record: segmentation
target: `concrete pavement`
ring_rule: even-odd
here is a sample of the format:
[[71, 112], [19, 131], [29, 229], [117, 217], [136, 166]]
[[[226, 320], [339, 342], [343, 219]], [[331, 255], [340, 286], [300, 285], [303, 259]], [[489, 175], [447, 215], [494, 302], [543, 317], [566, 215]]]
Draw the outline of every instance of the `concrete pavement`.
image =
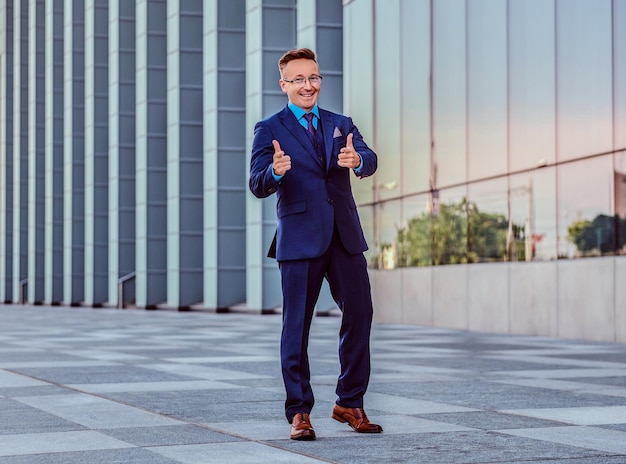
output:
[[369, 418], [385, 427], [383, 435], [360, 435], [330, 418], [338, 369], [337, 341], [340, 317], [315, 317], [312, 329], [310, 351], [316, 405], [310, 416], [318, 437], [314, 442], [289, 441], [289, 426], [283, 416], [284, 397], [278, 354], [280, 315], [264, 315], [0, 305], [0, 464], [74, 464], [109, 463], [165, 464], [254, 463], [445, 463], [626, 464], [626, 345], [584, 342], [537, 337], [510, 336], [397, 325], [374, 325], [372, 337], [373, 371], [365, 405]]

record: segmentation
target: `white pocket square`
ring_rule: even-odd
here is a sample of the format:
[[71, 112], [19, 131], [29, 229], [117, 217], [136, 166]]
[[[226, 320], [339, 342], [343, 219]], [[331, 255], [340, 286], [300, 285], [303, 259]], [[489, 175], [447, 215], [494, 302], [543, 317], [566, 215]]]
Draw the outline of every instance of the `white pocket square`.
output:
[[342, 134], [338, 127], [335, 127], [334, 130], [333, 134], [333, 138], [336, 138], [341, 136]]

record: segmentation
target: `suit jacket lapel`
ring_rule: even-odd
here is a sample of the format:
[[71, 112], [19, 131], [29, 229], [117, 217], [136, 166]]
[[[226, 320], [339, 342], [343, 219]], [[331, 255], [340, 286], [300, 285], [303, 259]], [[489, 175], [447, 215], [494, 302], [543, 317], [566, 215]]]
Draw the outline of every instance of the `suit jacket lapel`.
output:
[[326, 169], [328, 170], [333, 157], [335, 155], [332, 151], [334, 130], [335, 126], [332, 114], [320, 108], [320, 120], [322, 127], [322, 132], [324, 136], [324, 143], [326, 163]]
[[292, 134], [296, 138], [306, 151], [306, 152], [310, 154], [319, 165], [323, 168], [324, 166], [320, 161], [305, 131], [288, 107], [285, 107], [279, 116], [282, 123]]

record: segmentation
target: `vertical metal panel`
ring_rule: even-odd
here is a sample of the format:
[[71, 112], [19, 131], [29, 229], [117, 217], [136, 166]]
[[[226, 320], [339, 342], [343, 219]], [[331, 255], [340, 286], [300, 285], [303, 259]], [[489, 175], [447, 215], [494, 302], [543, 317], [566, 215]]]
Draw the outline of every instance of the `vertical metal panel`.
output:
[[43, 0], [29, 0], [29, 87], [28, 162], [28, 230], [27, 257], [28, 267], [27, 276], [28, 282], [27, 291], [28, 301], [32, 303], [41, 303], [44, 298], [44, 223], [45, 219], [44, 210], [44, 143], [44, 90], [44, 72], [45, 6]]
[[[135, 271], [135, 101], [135, 39], [136, 35], [135, 18], [135, 3], [122, 0], [112, 0], [109, 5], [109, 207], [109, 254], [108, 299], [110, 303], [119, 305], [135, 299], [134, 282], [130, 277]], [[119, 278], [129, 279], [124, 286], [125, 302], [118, 301]]]
[[108, 300], [108, 70], [108, 9], [106, 0], [85, 0], [85, 199], [85, 305], [100, 306]]
[[[249, 164], [253, 130], [257, 121], [279, 110], [286, 102], [278, 84], [279, 76], [277, 65], [278, 60], [284, 51], [296, 47], [296, 1], [285, 1], [281, 6], [267, 0], [248, 1], [246, 3], [246, 55], [246, 67], [249, 71], [246, 83], [247, 105], [246, 109], [247, 163]], [[275, 206], [275, 197], [259, 200], [248, 194], [246, 208], [247, 228], [246, 232], [247, 290], [247, 305], [250, 310], [266, 311], [280, 306], [282, 302], [277, 264], [273, 259], [266, 258], [267, 251], [274, 235], [276, 225]]]
[[80, 305], [84, 298], [84, 245], [85, 241], [84, 220], [84, 99], [85, 95], [84, 82], [84, 2], [80, 0], [65, 0], [64, 11], [64, 47], [65, 51], [64, 68], [64, 264], [64, 303], [70, 305]]
[[246, 183], [245, 148], [245, 0], [228, 1], [218, 0], [206, 0], [204, 9], [204, 147], [204, 306], [218, 310], [245, 302], [246, 283], [245, 238], [245, 202], [247, 191]]
[[0, 40], [0, 71], [3, 75], [0, 79], [0, 183], [3, 187], [0, 191], [0, 253], [3, 257], [0, 261], [0, 302], [10, 302], [13, 298], [12, 290], [13, 270], [12, 265], [13, 241], [13, 146], [14, 82], [14, 56], [14, 29], [13, 0], [1, 0], [0, 5], [0, 21], [2, 25], [0, 29], [2, 36]]
[[202, 2], [182, 5], [178, 0], [168, 0], [167, 37], [167, 133], [168, 139], [167, 168], [168, 266], [168, 306], [182, 309], [202, 302], [203, 241], [202, 168], [203, 151], [202, 140]]
[[63, 75], [63, 15], [64, 7], [63, 0], [46, 0], [45, 41], [45, 155], [45, 204], [44, 301], [49, 304], [62, 302], [63, 298], [63, 183], [64, 176], [63, 163], [63, 148], [64, 144], [63, 133], [64, 118], [63, 97], [64, 88]]
[[28, 71], [29, 67], [28, 56], [28, 0], [20, 0], [14, 4], [14, 69], [13, 146], [13, 276], [12, 284], [14, 302], [21, 300], [20, 293], [27, 278], [28, 214], [28, 114], [29, 110], [28, 101]]
[[167, 102], [166, 61], [166, 0], [137, 0], [136, 5], [136, 182], [136, 305], [145, 308], [153, 308], [165, 302], [167, 297], [166, 252], [167, 221], [166, 202], [167, 118], [166, 109]]

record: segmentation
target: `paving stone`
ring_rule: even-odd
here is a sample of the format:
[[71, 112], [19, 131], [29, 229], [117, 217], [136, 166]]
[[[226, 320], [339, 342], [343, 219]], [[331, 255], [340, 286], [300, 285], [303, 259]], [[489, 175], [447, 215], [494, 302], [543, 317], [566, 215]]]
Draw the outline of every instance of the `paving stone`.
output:
[[309, 348], [315, 404], [311, 417], [319, 439], [307, 443], [289, 440], [289, 426], [284, 416], [284, 394], [279, 361], [280, 315], [130, 310], [0, 305], [0, 464], [44, 464], [125, 463], [152, 464], [356, 463], [545, 464], [623, 464], [626, 460], [626, 345], [407, 326], [374, 324], [372, 335], [372, 377], [364, 403], [370, 419], [383, 425], [385, 432], [379, 435], [358, 434], [330, 418], [339, 368], [337, 346], [340, 316], [314, 317]]
[[570, 392], [566, 395], [559, 391], [524, 386], [510, 385], [487, 381], [478, 377], [470, 381], [430, 382], [420, 384], [417, 389], [415, 384], [406, 382], [396, 383], [373, 384], [369, 389], [377, 392], [397, 395], [476, 408], [497, 410], [522, 408], [532, 402], [536, 408], [577, 407], [626, 405], [626, 398], [616, 397], [575, 392]]
[[254, 442], [233, 442], [213, 444], [176, 446], [151, 448], [154, 452], [174, 459], [178, 462], [186, 464], [269, 464], [314, 464], [324, 462], [312, 457], [294, 453], [287, 450]]
[[50, 453], [34, 455], [0, 457], [0, 464], [180, 464], [180, 461], [168, 458], [148, 450], [136, 448], [138, 449], [106, 450], [101, 450], [86, 452], [76, 452]]
[[174, 424], [175, 420], [159, 414], [111, 401], [91, 395], [77, 393], [73, 394], [53, 396], [21, 397], [16, 400], [30, 406], [92, 429], [156, 426]]
[[136, 366], [122, 365], [106, 365], [100, 366], [61, 367], [57, 368], [16, 368], [14, 370], [23, 374], [55, 383], [64, 384], [92, 384], [120, 382], [176, 381], [185, 380], [191, 380], [192, 377], [182, 375], [166, 373]]
[[530, 429], [504, 430], [501, 433], [545, 441], [545, 442], [558, 443], [619, 455], [626, 456], [626, 432], [600, 428], [601, 427], [571, 426], [565, 427], [538, 428]]
[[140, 447], [180, 445], [208, 443], [217, 443], [235, 441], [241, 441], [241, 439], [227, 434], [221, 433], [198, 426], [185, 424], [174, 426], [145, 427], [125, 428], [109, 430], [103, 430], [102, 433], [119, 439]]
[[86, 429], [80, 425], [43, 411], [23, 404], [13, 400], [4, 398], [0, 398], [0, 435], [12, 435], [29, 434], [47, 432], [73, 431]]
[[269, 418], [282, 417], [283, 411], [284, 395], [262, 390], [251, 390], [244, 393], [240, 389], [224, 391], [216, 390], [188, 391], [110, 394], [106, 396], [139, 408], [157, 412], [159, 414], [185, 420], [204, 423], [214, 421], [228, 421], [234, 416], [246, 416], [256, 418]]
[[569, 464], [569, 458], [594, 457], [605, 454], [593, 450], [517, 437], [509, 437], [495, 433], [482, 431], [460, 431], [455, 432], [396, 435], [381, 435], [370, 437], [361, 436], [329, 438], [311, 443], [292, 442], [287, 440], [274, 443], [278, 446], [310, 454], [336, 462], [349, 464], [354, 463], [378, 464], [383, 463], [446, 463], [467, 464], [513, 462], [519, 463], [545, 459], [561, 459]]
[[0, 396], [4, 396], [13, 398], [23, 396], [37, 396], [56, 395], [72, 393], [72, 392], [61, 386], [43, 383], [45, 384], [39, 386], [25, 387], [27, 386], [21, 387], [5, 388], [0, 385]]
[[435, 421], [447, 422], [484, 430], [500, 430], [526, 428], [557, 426], [563, 426], [561, 422], [540, 419], [490, 411], [470, 411], [468, 412], [437, 414], [431, 414], [419, 415], [421, 417]]
[[[606, 385], [622, 387], [626, 387], [626, 372], [625, 370], [622, 376], [613, 376], [615, 377], [608, 376], [596, 378], [585, 377], [581, 378], [573, 378], [568, 380], [577, 381], [590, 384]], [[626, 361], [624, 364], [626, 365]]]
[[80, 431], [52, 432], [42, 433], [25, 433], [17, 435], [4, 435], [0, 436], [0, 456], [7, 456], [54, 453], [77, 451], [130, 448], [132, 445], [126, 443], [92, 430], [82, 430]]

